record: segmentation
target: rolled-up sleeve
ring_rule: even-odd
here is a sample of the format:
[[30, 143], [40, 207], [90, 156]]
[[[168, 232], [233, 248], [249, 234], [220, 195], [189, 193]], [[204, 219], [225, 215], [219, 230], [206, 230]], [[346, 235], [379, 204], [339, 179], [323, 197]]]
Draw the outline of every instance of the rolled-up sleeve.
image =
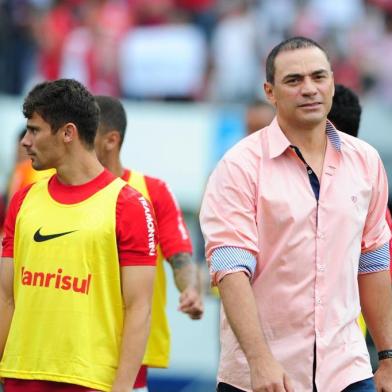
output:
[[359, 274], [389, 270], [390, 266], [390, 254], [389, 243], [391, 236], [391, 232], [386, 219], [386, 215], [388, 196], [388, 186], [386, 173], [378, 154], [374, 161], [372, 195], [362, 237], [360, 262], [359, 263]]
[[210, 177], [203, 200], [200, 215], [200, 223], [206, 245], [206, 258], [209, 265], [212, 285], [216, 285], [227, 273], [242, 271], [251, 278], [255, 270], [257, 257], [259, 250], [256, 217], [257, 171], [257, 161], [250, 159], [244, 159], [244, 151], [240, 148], [231, 152], [224, 157]]

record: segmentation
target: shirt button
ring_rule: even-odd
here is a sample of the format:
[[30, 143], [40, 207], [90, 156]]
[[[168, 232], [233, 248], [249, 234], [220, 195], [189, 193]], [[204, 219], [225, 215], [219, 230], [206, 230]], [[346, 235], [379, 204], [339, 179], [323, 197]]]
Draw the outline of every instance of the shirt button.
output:
[[323, 264], [319, 264], [318, 268], [320, 272], [324, 272], [325, 270], [325, 266]]
[[309, 175], [312, 174], [312, 170], [308, 170], [308, 173]]
[[316, 302], [317, 304], [321, 304], [322, 302], [320, 298], [316, 298]]
[[321, 232], [320, 231], [317, 235], [317, 236], [319, 239], [323, 239], [324, 238], [324, 234]]

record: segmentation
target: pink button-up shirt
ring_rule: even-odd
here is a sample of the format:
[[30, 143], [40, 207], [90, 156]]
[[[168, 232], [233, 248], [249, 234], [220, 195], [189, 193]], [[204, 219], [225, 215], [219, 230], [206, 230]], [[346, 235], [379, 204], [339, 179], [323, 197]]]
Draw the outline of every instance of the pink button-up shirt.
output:
[[[318, 202], [312, 188], [306, 166], [291, 147], [275, 119], [269, 126], [244, 139], [228, 152], [211, 175], [202, 205], [201, 222], [213, 284], [226, 274], [235, 271], [243, 271], [249, 274], [263, 330], [271, 350], [293, 381], [295, 392], [312, 391], [314, 348], [316, 342], [316, 384], [319, 392], [336, 392], [355, 382], [371, 377], [372, 373], [365, 341], [357, 322], [360, 311], [357, 277], [359, 272], [364, 273], [388, 269], [390, 231], [385, 220], [388, 190], [385, 172], [377, 152], [365, 142], [337, 131], [328, 122], [327, 129], [328, 139]], [[251, 392], [250, 374], [247, 361], [230, 327], [222, 308], [221, 315], [221, 353], [218, 380]]]

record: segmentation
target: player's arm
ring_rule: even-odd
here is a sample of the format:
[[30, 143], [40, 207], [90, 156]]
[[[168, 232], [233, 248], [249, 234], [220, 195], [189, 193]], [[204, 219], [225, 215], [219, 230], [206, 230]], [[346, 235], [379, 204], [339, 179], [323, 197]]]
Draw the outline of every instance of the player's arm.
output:
[[197, 267], [192, 260], [190, 253], [176, 253], [168, 259], [173, 271], [173, 275], [176, 286], [181, 293], [179, 300], [179, 310], [189, 315], [190, 319], [199, 319], [203, 316], [204, 308], [201, 293], [201, 285]]
[[179, 303], [179, 310], [189, 315], [190, 319], [201, 319], [204, 310], [201, 290], [200, 277], [197, 266], [192, 259], [192, 245], [190, 240], [189, 233], [184, 221], [182, 212], [173, 194], [170, 190], [165, 182], [150, 177], [146, 177], [146, 182], [151, 198], [157, 221], [160, 245], [164, 256], [168, 261], [172, 268], [174, 280], [177, 288], [180, 292]]
[[2, 258], [0, 262], [0, 331], [0, 358], [2, 358], [10, 327], [14, 311], [13, 279], [14, 277], [14, 266], [12, 258]]
[[154, 279], [155, 267], [151, 266], [127, 266], [121, 268], [122, 290], [124, 304], [125, 308], [123, 333], [121, 347], [119, 363], [114, 383], [112, 388], [112, 392], [127, 392], [131, 391], [142, 361], [149, 333], [151, 305]]
[[121, 285], [124, 307], [124, 322], [119, 361], [115, 379], [112, 388], [112, 392], [131, 392], [136, 377], [142, 362], [150, 329], [150, 316], [157, 252], [156, 248], [157, 242], [156, 223], [150, 203], [128, 185], [122, 189], [117, 202], [116, 215], [116, 231], [119, 260], [121, 268]]

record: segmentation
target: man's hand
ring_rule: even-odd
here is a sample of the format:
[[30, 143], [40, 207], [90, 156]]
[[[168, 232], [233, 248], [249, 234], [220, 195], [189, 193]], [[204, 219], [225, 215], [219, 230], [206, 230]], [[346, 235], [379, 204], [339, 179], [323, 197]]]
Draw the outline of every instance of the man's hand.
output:
[[379, 362], [379, 366], [377, 371], [376, 371], [374, 379], [375, 379], [376, 388], [377, 392], [392, 392], [392, 359], [385, 359], [380, 361]]
[[294, 392], [294, 390], [288, 376], [281, 365], [275, 359], [267, 343], [262, 330], [255, 299], [249, 279], [246, 273], [240, 271], [226, 275], [218, 284], [224, 309], [230, 325], [242, 349], [246, 356], [250, 369], [251, 383], [253, 392]]
[[203, 314], [204, 310], [202, 299], [197, 289], [192, 287], [189, 287], [183, 290], [179, 298], [179, 305], [178, 310], [186, 314], [188, 314], [191, 319], [196, 320], [201, 319]]
[[294, 392], [291, 381], [280, 364], [271, 356], [268, 358], [258, 362], [257, 364], [250, 362], [252, 388], [253, 392]]

